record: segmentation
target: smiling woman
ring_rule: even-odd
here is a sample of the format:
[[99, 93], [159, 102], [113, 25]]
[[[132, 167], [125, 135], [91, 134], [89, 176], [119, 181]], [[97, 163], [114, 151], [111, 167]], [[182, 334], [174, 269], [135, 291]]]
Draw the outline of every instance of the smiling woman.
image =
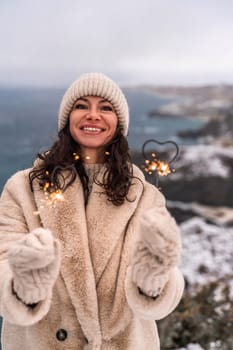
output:
[[111, 103], [100, 97], [92, 96], [87, 96], [87, 97], [78, 99], [75, 103], [71, 112], [69, 124], [71, 136], [80, 146], [81, 152], [87, 163], [103, 163], [104, 159], [104, 151], [107, 145], [113, 138], [116, 132], [118, 119], [113, 107]]
[[127, 138], [129, 119], [128, 105], [123, 93], [117, 84], [101, 73], [89, 73], [83, 75], [70, 86], [62, 98], [58, 119], [59, 132], [57, 140], [47, 152], [38, 155], [33, 168], [18, 172], [9, 179], [3, 191], [0, 202], [0, 313], [4, 318], [2, 342], [4, 350], [34, 349], [39, 350], [57, 349], [116, 350], [160, 350], [159, 339], [155, 321], [170, 314], [180, 301], [184, 286], [183, 278], [178, 268], [181, 250], [181, 242], [178, 227], [166, 208], [164, 198], [157, 188], [147, 182], [140, 170], [131, 162]]

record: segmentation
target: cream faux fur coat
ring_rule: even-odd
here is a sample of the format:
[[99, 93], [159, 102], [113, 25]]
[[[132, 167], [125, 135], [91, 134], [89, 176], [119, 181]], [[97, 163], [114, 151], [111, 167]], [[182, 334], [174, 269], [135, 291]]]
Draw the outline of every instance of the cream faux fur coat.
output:
[[[167, 285], [160, 296], [155, 300], [139, 293], [137, 286], [132, 282], [130, 272], [130, 259], [134, 243], [137, 236], [140, 217], [144, 210], [154, 207], [156, 216], [156, 208], [165, 205], [164, 198], [156, 188], [145, 181], [143, 174], [138, 168], [134, 167], [135, 178], [129, 193], [129, 199], [134, 200], [117, 207], [108, 201], [98, 185], [94, 184], [86, 209], [84, 203], [82, 185], [78, 178], [64, 193], [65, 200], [57, 203], [55, 207], [47, 205], [43, 192], [35, 186], [33, 194], [30, 190], [28, 179], [29, 170], [21, 171], [8, 180], [1, 197], [0, 206], [0, 313], [3, 317], [3, 325], [2, 338], [3, 350], [57, 350], [61, 349], [72, 350], [159, 350], [160, 346], [155, 321], [165, 317], [174, 310], [181, 298], [184, 286], [183, 278], [177, 267], [171, 271]], [[12, 275], [7, 261], [7, 251], [11, 244], [37, 227], [43, 227], [51, 230], [54, 236], [60, 240], [62, 248], [62, 260], [60, 274], [53, 289], [53, 295], [37, 305], [34, 309], [29, 309], [16, 299], [12, 293], [11, 284]], [[167, 227], [167, 236], [175, 227]], [[102, 176], [103, 168], [98, 176]]]

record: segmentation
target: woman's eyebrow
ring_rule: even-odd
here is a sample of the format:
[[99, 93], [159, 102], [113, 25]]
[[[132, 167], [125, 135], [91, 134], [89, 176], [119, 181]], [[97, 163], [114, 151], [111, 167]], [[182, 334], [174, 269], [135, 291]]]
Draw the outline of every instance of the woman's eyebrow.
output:
[[[86, 102], [90, 102], [89, 101], [88, 99], [84, 97], [81, 97], [77, 99], [76, 102], [80, 100], [82, 100]], [[106, 98], [105, 100], [104, 98], [100, 100], [99, 103], [107, 102], [111, 104], [111, 102], [109, 102]]]
[[110, 104], [112, 103], [106, 99], [103, 99], [99, 101], [100, 103], [105, 102], [109, 103]]
[[80, 100], [82, 100], [86, 102], [88, 102], [88, 99], [84, 98], [85, 97], [81, 97], [77, 99], [76, 102]]

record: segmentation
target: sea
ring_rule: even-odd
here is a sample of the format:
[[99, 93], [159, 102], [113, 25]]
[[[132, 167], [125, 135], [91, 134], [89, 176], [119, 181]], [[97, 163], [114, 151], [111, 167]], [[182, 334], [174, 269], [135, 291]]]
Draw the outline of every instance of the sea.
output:
[[[43, 88], [0, 88], [0, 192], [8, 178], [17, 171], [31, 166], [38, 152], [48, 149], [55, 140], [57, 135], [57, 118], [60, 101], [64, 93], [65, 89]], [[178, 145], [197, 142], [195, 140], [189, 139], [182, 140], [177, 137], [177, 132], [183, 130], [197, 129], [201, 127], [203, 121], [194, 118], [177, 116], [167, 117], [150, 117], [148, 113], [157, 108], [174, 100], [173, 98], [165, 98], [144, 90], [140, 87], [130, 87], [123, 89], [128, 101], [130, 110], [129, 144], [132, 151], [136, 150], [140, 151], [144, 142], [150, 139], [155, 139], [161, 142], [169, 140], [176, 141]]]

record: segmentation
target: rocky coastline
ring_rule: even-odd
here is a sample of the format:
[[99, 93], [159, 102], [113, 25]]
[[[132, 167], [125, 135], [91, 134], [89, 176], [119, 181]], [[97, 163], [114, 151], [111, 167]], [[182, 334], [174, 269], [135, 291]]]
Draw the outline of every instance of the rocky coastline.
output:
[[[148, 113], [151, 118], [162, 117], [171, 118], [178, 115], [184, 118], [201, 118], [206, 121], [199, 130], [187, 130], [179, 132], [177, 136], [181, 139], [191, 138], [195, 140], [195, 145], [180, 145], [179, 157], [174, 163], [175, 172], [168, 176], [160, 177], [159, 186], [167, 200], [167, 207], [174, 216], [180, 226], [183, 243], [183, 254], [180, 266], [186, 281], [186, 288], [183, 300], [177, 311], [170, 317], [159, 323], [161, 338], [162, 349], [192, 349], [205, 350], [219, 349], [224, 350], [233, 349], [233, 328], [232, 321], [233, 297], [233, 174], [233, 86], [224, 86], [188, 88], [148, 88], [155, 93], [175, 98], [172, 102]], [[142, 167], [144, 161], [142, 154], [133, 152], [131, 157], [135, 163]], [[168, 150], [160, 153], [159, 158], [165, 160], [172, 156]], [[155, 176], [146, 174], [148, 181], [155, 184]]]

